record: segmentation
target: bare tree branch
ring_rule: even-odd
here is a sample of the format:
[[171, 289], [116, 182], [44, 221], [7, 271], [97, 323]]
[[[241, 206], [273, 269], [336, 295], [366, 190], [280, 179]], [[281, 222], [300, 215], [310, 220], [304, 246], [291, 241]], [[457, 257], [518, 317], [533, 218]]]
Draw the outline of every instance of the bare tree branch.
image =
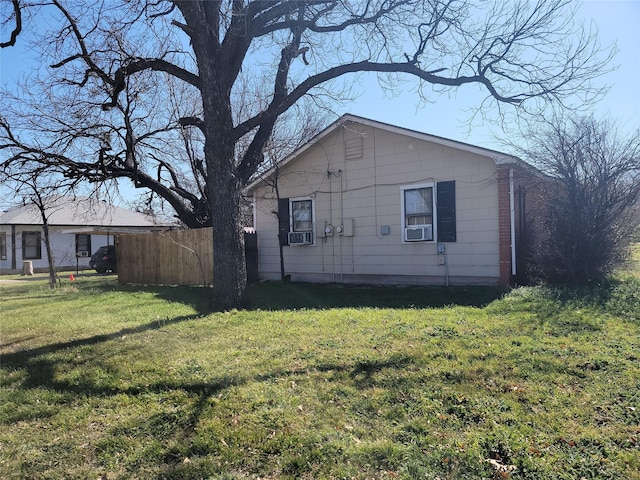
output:
[[11, 0], [12, 4], [13, 13], [8, 18], [3, 21], [3, 25], [13, 21], [13, 27], [9, 39], [5, 42], [0, 42], [0, 48], [10, 47], [15, 45], [18, 36], [22, 30], [22, 15], [20, 3], [20, 0]]

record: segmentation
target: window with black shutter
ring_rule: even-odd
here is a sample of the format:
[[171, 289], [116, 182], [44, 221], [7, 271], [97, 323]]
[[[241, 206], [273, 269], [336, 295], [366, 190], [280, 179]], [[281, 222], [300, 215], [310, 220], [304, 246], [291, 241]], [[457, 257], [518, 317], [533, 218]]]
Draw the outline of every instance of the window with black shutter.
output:
[[431, 182], [427, 184], [412, 185], [401, 187], [402, 195], [402, 228], [404, 233], [402, 238], [403, 242], [429, 242], [433, 241], [434, 229], [433, 221], [434, 213], [434, 186]]

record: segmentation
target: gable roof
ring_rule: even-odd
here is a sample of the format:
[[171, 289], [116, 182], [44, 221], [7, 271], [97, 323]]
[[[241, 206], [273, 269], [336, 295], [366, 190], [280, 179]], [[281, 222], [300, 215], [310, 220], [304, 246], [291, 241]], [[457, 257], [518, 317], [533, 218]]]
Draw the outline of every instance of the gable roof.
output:
[[[531, 168], [528, 164], [517, 157], [501, 152], [446, 138], [421, 132], [350, 114], [345, 114], [320, 132], [307, 143], [290, 154], [279, 164], [279, 168], [287, 164], [295, 159], [322, 139], [342, 127], [350, 124], [355, 123], [379, 129], [417, 139], [491, 158], [497, 165], [508, 164], [519, 164]], [[261, 174], [244, 189], [246, 192], [250, 191], [271, 175], [275, 168], [271, 168]]]
[[[85, 227], [149, 227], [160, 226], [150, 216], [115, 206], [104, 201], [82, 197], [61, 196], [50, 198], [45, 209], [49, 225], [54, 226]], [[12, 208], [6, 212], [0, 214], [0, 225], [42, 225], [41, 213], [34, 203]]]

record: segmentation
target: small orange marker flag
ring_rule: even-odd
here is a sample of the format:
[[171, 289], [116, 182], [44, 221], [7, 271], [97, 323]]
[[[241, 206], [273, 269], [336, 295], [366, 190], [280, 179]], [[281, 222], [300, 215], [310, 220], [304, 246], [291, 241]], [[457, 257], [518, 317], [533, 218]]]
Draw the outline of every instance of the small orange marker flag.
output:
[[70, 274], [69, 279], [71, 282], [75, 281], [75, 278], [73, 274]]

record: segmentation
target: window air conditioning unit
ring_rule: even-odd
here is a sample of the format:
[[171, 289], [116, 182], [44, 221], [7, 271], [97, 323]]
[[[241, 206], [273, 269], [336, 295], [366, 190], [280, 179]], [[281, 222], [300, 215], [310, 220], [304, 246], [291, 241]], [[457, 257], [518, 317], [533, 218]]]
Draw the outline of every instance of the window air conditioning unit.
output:
[[427, 226], [415, 227], [411, 227], [405, 228], [405, 241], [407, 242], [422, 241], [427, 241], [433, 239], [432, 225]]
[[305, 245], [312, 244], [313, 240], [311, 231], [302, 231], [300, 232], [289, 232], [288, 235], [289, 245]]
[[89, 252], [87, 251], [76, 251], [77, 257], [89, 257]]

